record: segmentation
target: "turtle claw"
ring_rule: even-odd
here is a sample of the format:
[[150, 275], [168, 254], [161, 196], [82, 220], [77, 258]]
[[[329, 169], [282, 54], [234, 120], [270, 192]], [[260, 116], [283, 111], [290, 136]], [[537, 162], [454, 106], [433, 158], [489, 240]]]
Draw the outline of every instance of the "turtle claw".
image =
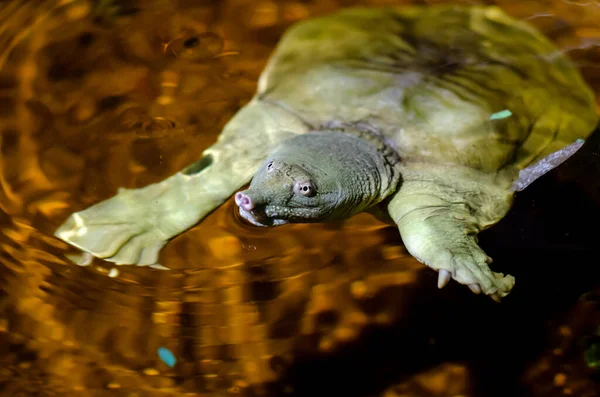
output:
[[449, 271], [442, 269], [440, 271], [439, 269], [438, 284], [438, 288], [441, 289], [447, 285], [451, 278], [451, 275]]
[[[440, 271], [439, 269], [438, 284], [438, 288], [441, 289], [446, 286], [449, 282], [451, 278], [451, 274], [448, 270], [441, 269]], [[481, 294], [482, 291], [480, 286], [476, 283], [471, 283], [473, 284], [468, 284], [469, 289], [476, 295]]]
[[475, 294], [483, 293], [490, 296], [494, 300], [499, 302], [501, 298], [507, 295], [514, 286], [515, 280], [513, 276], [503, 274], [494, 272], [488, 267], [489, 258], [473, 240], [466, 238], [461, 244], [454, 247], [450, 253], [450, 266], [453, 270], [452, 273], [455, 280], [460, 283], [468, 286], [471, 291]]
[[[465, 236], [461, 238], [455, 238], [447, 239], [446, 235], [432, 235], [426, 240], [416, 240], [422, 244], [410, 246], [416, 256], [421, 262], [438, 271], [438, 287], [441, 288], [447, 284], [450, 277], [459, 283], [467, 286], [475, 294], [483, 293], [498, 301], [509, 293], [513, 287], [515, 282], [514, 277], [500, 273], [493, 272], [488, 265], [489, 258], [477, 244], [473, 236]], [[410, 243], [410, 239], [405, 239]]]

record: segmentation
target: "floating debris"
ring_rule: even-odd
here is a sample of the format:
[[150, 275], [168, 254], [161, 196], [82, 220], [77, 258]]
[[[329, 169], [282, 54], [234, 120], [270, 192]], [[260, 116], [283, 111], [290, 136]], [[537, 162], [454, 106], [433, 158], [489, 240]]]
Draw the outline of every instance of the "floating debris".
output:
[[507, 118], [511, 116], [512, 116], [512, 112], [510, 110], [506, 109], [492, 114], [489, 119], [492, 120], [498, 120]]
[[114, 278], [118, 276], [119, 274], [119, 273], [118, 269], [114, 268], [113, 268], [109, 271], [108, 276], [109, 277]]
[[168, 366], [172, 368], [176, 363], [176, 359], [174, 355], [169, 349], [162, 347], [161, 346], [158, 350], [158, 354], [161, 360]]

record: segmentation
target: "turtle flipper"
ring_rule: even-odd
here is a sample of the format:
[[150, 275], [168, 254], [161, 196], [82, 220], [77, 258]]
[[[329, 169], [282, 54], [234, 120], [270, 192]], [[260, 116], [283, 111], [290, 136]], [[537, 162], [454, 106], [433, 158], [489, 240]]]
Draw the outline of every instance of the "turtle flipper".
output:
[[508, 190], [497, 186], [483, 173], [473, 170], [464, 171], [450, 170], [442, 170], [430, 165], [432, 171], [412, 172], [405, 172], [403, 184], [388, 205], [389, 214], [398, 226], [403, 241], [408, 251], [421, 262], [439, 272], [438, 285], [441, 289], [452, 278], [458, 282], [468, 286], [475, 293], [482, 292], [496, 300], [507, 295], [514, 285], [514, 277], [493, 272], [488, 266], [491, 260], [477, 244], [477, 233], [502, 218], [509, 209], [512, 196]]
[[255, 170], [269, 153], [280, 143], [292, 135], [305, 132], [308, 128], [302, 121], [276, 105], [255, 99], [236, 114], [226, 126], [215, 144], [204, 151], [200, 160], [161, 182], [137, 189], [122, 189], [113, 197], [72, 215], [66, 221], [55, 233], [57, 237], [72, 245], [97, 257], [120, 264], [154, 265], [157, 261], [160, 250], [170, 239], [192, 227], [231, 196], [234, 192], [250, 180]]

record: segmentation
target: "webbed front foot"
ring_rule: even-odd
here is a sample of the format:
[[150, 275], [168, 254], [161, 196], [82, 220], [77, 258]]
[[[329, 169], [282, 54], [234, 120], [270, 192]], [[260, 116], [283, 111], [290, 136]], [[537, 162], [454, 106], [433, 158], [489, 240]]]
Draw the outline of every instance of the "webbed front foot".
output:
[[438, 287], [443, 288], [451, 278], [462, 284], [467, 286], [476, 294], [483, 293], [498, 301], [509, 293], [515, 284], [514, 276], [493, 272], [488, 266], [491, 260], [477, 244], [476, 236], [471, 224], [462, 219], [457, 219], [450, 209], [443, 208], [424, 208], [413, 211], [405, 215], [399, 224], [400, 232], [408, 251], [421, 262], [439, 272], [438, 281]]
[[[132, 220], [135, 216], [128, 215], [129, 221], [111, 217], [111, 211], [104, 212], [105, 216], [100, 220], [102, 212], [94, 206], [84, 211], [72, 214], [56, 232], [55, 235], [62, 240], [96, 257], [118, 264], [156, 265], [160, 251], [167, 241], [153, 226], [144, 222]], [[96, 224], [95, 219], [101, 221]]]
[[162, 182], [139, 189], [120, 189], [117, 195], [77, 213], [72, 214], [55, 233], [58, 238], [94, 256], [120, 265], [125, 264], [160, 267], [157, 263], [160, 251], [171, 238], [195, 224], [201, 215], [194, 204], [189, 202], [186, 192], [186, 176], [177, 174]]
[[516, 280], [512, 276], [494, 272], [488, 267], [492, 260], [477, 244], [477, 233], [501, 219], [510, 207], [511, 193], [502, 187], [498, 188], [483, 175], [478, 174], [474, 171], [451, 171], [445, 170], [446, 180], [440, 179], [437, 174], [427, 173], [416, 174], [415, 180], [405, 180], [399, 192], [389, 203], [388, 210], [391, 217], [397, 224], [403, 241], [408, 251], [422, 263], [438, 271], [438, 287], [442, 288], [452, 279], [468, 287], [476, 294], [482, 293], [498, 301], [512, 290]]

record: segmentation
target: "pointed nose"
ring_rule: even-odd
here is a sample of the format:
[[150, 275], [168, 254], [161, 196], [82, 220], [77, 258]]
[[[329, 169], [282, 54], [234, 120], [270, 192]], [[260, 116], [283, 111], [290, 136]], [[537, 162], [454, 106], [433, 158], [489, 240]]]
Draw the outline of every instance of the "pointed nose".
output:
[[254, 209], [255, 205], [252, 199], [248, 196], [242, 192], [237, 192], [235, 195], [235, 201], [238, 206], [247, 211], [252, 211], [250, 210]]

